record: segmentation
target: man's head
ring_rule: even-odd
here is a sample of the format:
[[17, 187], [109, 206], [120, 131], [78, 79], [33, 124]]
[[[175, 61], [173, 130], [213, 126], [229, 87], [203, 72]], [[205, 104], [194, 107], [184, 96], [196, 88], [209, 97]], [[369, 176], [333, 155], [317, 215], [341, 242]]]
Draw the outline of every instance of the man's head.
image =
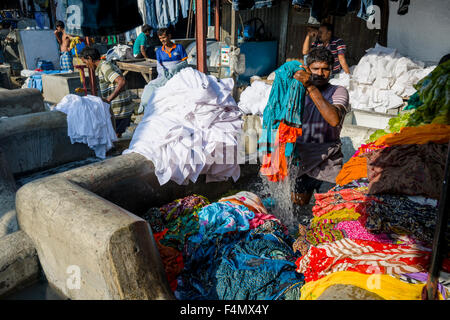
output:
[[328, 23], [322, 23], [320, 27], [319, 26], [319, 31], [318, 33], [320, 41], [324, 43], [329, 42], [333, 35], [334, 31], [333, 25]]
[[322, 86], [327, 84], [332, 72], [334, 58], [330, 50], [323, 47], [316, 47], [311, 50], [306, 59], [306, 63], [312, 74], [311, 79], [314, 85], [318, 86]]
[[158, 29], [157, 33], [160, 41], [165, 46], [170, 43], [171, 38], [171, 34], [168, 28], [160, 28], [162, 29]]
[[56, 30], [59, 32], [63, 32], [65, 27], [65, 26], [64, 22], [57, 20], [55, 26], [56, 26]]
[[149, 25], [145, 24], [144, 26], [143, 24], [142, 31], [147, 37], [149, 37], [152, 29]]
[[95, 68], [96, 64], [100, 59], [100, 55], [99, 51], [95, 48], [90, 47], [86, 47], [81, 51], [80, 55], [83, 62], [85, 64], [90, 68]]

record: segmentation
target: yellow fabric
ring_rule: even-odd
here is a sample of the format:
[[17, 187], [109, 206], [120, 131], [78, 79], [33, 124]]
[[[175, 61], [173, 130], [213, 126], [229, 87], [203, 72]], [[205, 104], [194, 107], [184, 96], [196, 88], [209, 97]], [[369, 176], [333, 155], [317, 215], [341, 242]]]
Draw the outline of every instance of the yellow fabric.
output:
[[[386, 300], [421, 300], [422, 291], [425, 284], [410, 284], [397, 279], [389, 275], [381, 274], [364, 274], [356, 272], [346, 271], [341, 271], [330, 274], [319, 280], [306, 283], [301, 289], [301, 295], [300, 300], [315, 300], [322, 295], [325, 290], [329, 287], [336, 284], [351, 285], [355, 286], [376, 294]], [[441, 293], [439, 293], [439, 299], [443, 300]]]
[[360, 216], [360, 214], [356, 212], [353, 208], [351, 209], [344, 208], [344, 209], [339, 210], [331, 211], [323, 215], [318, 217], [314, 217], [311, 222], [311, 226], [316, 225], [320, 223], [325, 219], [330, 219], [336, 222], [352, 220], [357, 220]]
[[434, 124], [429, 124], [416, 127], [406, 127], [402, 128], [398, 133], [393, 133], [385, 135], [381, 137], [375, 141], [375, 145], [386, 145], [390, 146], [394, 145], [415, 144], [424, 144], [429, 142], [440, 143], [448, 143], [450, 139], [450, 125]]

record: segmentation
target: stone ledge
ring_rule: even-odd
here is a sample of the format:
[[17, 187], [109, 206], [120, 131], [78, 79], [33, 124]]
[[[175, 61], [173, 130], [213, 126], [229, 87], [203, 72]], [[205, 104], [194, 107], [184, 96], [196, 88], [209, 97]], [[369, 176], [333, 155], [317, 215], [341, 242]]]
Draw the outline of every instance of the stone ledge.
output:
[[0, 238], [0, 298], [10, 294], [25, 287], [30, 285], [38, 280], [40, 274], [38, 257], [32, 241], [23, 231], [18, 231]]

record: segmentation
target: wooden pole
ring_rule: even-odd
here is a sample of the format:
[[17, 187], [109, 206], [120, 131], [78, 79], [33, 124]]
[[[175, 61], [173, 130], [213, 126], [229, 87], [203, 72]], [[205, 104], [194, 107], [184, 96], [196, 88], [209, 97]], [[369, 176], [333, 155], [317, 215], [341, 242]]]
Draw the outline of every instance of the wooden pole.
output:
[[446, 234], [448, 223], [448, 217], [450, 209], [450, 189], [449, 185], [450, 181], [450, 142], [447, 154], [447, 159], [445, 167], [444, 179], [442, 184], [442, 188], [439, 203], [438, 215], [433, 242], [431, 261], [430, 266], [427, 283], [422, 292], [422, 299], [433, 300], [438, 300], [438, 282], [443, 260], [448, 251], [448, 244], [446, 240]]
[[[96, 96], [95, 77], [95, 73], [93, 69], [92, 68], [88, 68], [89, 72], [90, 83], [91, 89], [91, 94], [94, 96]], [[88, 37], [86, 37], [86, 42], [87, 46], [90, 46], [90, 38]]]
[[207, 19], [206, 21], [207, 11], [207, 4], [206, 0], [196, 0], [196, 39], [197, 61], [197, 68], [200, 72], [207, 73], [207, 69], [206, 42], [206, 27]]
[[190, 34], [191, 25], [192, 21], [192, 15], [193, 7], [192, 9], [193, 0], [190, 0], [189, 4], [188, 19], [186, 35], [186, 38], [189, 38]]
[[215, 3], [215, 37], [216, 41], [220, 41], [220, 0], [216, 0]]

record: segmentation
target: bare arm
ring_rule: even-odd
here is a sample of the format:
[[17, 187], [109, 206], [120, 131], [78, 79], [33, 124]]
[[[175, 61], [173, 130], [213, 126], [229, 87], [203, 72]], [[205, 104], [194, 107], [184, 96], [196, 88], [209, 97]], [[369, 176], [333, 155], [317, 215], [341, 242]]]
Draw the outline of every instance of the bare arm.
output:
[[121, 91], [122, 91], [126, 84], [126, 81], [123, 76], [118, 76], [114, 81], [117, 85], [114, 91], [106, 98], [106, 102], [110, 104], [112, 100], [118, 96]]
[[316, 30], [312, 28], [308, 28], [308, 32], [305, 38], [302, 50], [303, 55], [307, 55], [309, 53], [311, 46], [311, 40], [316, 38], [315, 37], [317, 36], [317, 30]]
[[141, 45], [140, 47], [140, 51], [141, 53], [144, 57], [145, 58], [147, 59], [148, 58], [145, 50], [145, 47]]
[[339, 54], [338, 57], [340, 63], [345, 73], [350, 74], [349, 68], [345, 58], [345, 55], [343, 54]]
[[341, 121], [341, 116], [336, 106], [328, 102], [323, 96], [317, 87], [310, 85], [307, 89], [308, 94], [314, 103], [324, 119], [332, 126], [334, 127], [338, 126]]

